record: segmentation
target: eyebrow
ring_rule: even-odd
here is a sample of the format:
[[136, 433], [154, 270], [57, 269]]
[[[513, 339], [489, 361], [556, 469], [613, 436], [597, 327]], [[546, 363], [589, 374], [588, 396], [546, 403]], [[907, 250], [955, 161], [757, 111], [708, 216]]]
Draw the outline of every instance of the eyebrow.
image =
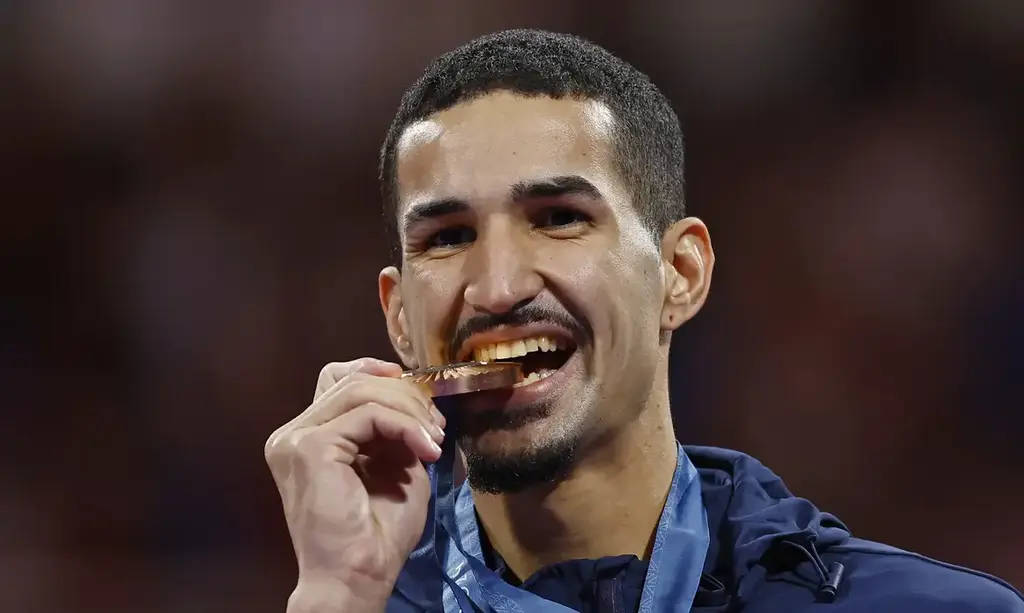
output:
[[[594, 184], [578, 175], [565, 175], [536, 180], [518, 182], [512, 185], [509, 191], [510, 198], [514, 204], [529, 200], [581, 196], [591, 200], [600, 200], [605, 197]], [[406, 234], [415, 226], [425, 221], [468, 211], [471, 207], [467, 201], [457, 198], [444, 198], [411, 205], [404, 216], [403, 227]]]
[[411, 229], [423, 222], [445, 216], [468, 211], [470, 206], [466, 201], [455, 198], [445, 198], [411, 205], [405, 215], [403, 223], [403, 234], [408, 234]]
[[581, 196], [594, 200], [602, 199], [603, 195], [597, 187], [583, 177], [576, 175], [565, 175], [534, 181], [521, 182], [514, 184], [510, 190], [510, 194], [513, 202], [520, 202], [525, 200], [547, 198], [554, 198], [570, 196]]

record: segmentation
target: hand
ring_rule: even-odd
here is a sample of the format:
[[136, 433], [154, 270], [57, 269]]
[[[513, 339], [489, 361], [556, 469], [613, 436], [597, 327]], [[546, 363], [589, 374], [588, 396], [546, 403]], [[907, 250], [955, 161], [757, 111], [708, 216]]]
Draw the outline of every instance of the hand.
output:
[[299, 567], [299, 586], [295, 592], [325, 594], [325, 586], [336, 586], [339, 595], [365, 602], [378, 602], [383, 606], [404, 563], [422, 534], [430, 495], [429, 478], [422, 463], [438, 460], [445, 421], [425, 390], [411, 381], [399, 378], [403, 369], [397, 364], [366, 358], [350, 362], [329, 364], [321, 371], [313, 403], [300, 415], [273, 433], [265, 445], [265, 456], [279, 490]]

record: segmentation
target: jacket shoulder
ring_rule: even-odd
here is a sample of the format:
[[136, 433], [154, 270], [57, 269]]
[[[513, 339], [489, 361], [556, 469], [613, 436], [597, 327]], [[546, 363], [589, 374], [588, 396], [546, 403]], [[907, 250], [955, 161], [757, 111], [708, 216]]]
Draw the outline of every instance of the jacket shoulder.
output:
[[850, 599], [864, 604], [863, 610], [881, 613], [904, 611], [908, 613], [923, 612], [965, 613], [972, 612], [999, 613], [1024, 613], [1024, 597], [1011, 585], [999, 578], [982, 572], [932, 559], [919, 554], [874, 542], [854, 538], [832, 549], [826, 557], [842, 562], [846, 568], [845, 591]]

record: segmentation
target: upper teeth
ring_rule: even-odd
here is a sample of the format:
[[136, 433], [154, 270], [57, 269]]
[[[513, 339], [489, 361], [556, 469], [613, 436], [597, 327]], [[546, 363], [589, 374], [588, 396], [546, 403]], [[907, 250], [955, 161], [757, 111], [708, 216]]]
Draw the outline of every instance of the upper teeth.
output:
[[535, 351], [543, 351], [548, 352], [567, 349], [564, 340], [543, 336], [494, 343], [474, 348], [473, 356], [476, 361], [484, 362], [519, 357]]

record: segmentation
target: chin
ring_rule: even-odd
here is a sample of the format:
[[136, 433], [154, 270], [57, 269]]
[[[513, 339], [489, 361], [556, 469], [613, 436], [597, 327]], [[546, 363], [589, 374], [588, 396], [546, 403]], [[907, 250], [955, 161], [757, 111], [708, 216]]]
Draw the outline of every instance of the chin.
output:
[[[442, 399], [438, 406], [449, 418], [449, 424], [457, 434], [460, 447], [466, 459], [467, 481], [475, 491], [487, 493], [513, 493], [538, 485], [555, 483], [566, 475], [575, 462], [586, 420], [580, 418], [588, 413], [584, 398], [590, 398], [582, 352], [574, 347], [556, 369], [550, 369], [541, 377], [529, 377], [514, 388], [479, 392]], [[524, 373], [531, 373], [531, 363], [524, 366]]]
[[581, 439], [580, 433], [556, 435], [555, 430], [548, 422], [550, 418], [536, 420], [513, 429], [492, 430], [473, 436], [463, 434], [459, 443], [466, 459], [467, 480], [475, 491], [494, 494], [515, 493], [537, 486], [556, 484], [568, 474], [575, 462]]

